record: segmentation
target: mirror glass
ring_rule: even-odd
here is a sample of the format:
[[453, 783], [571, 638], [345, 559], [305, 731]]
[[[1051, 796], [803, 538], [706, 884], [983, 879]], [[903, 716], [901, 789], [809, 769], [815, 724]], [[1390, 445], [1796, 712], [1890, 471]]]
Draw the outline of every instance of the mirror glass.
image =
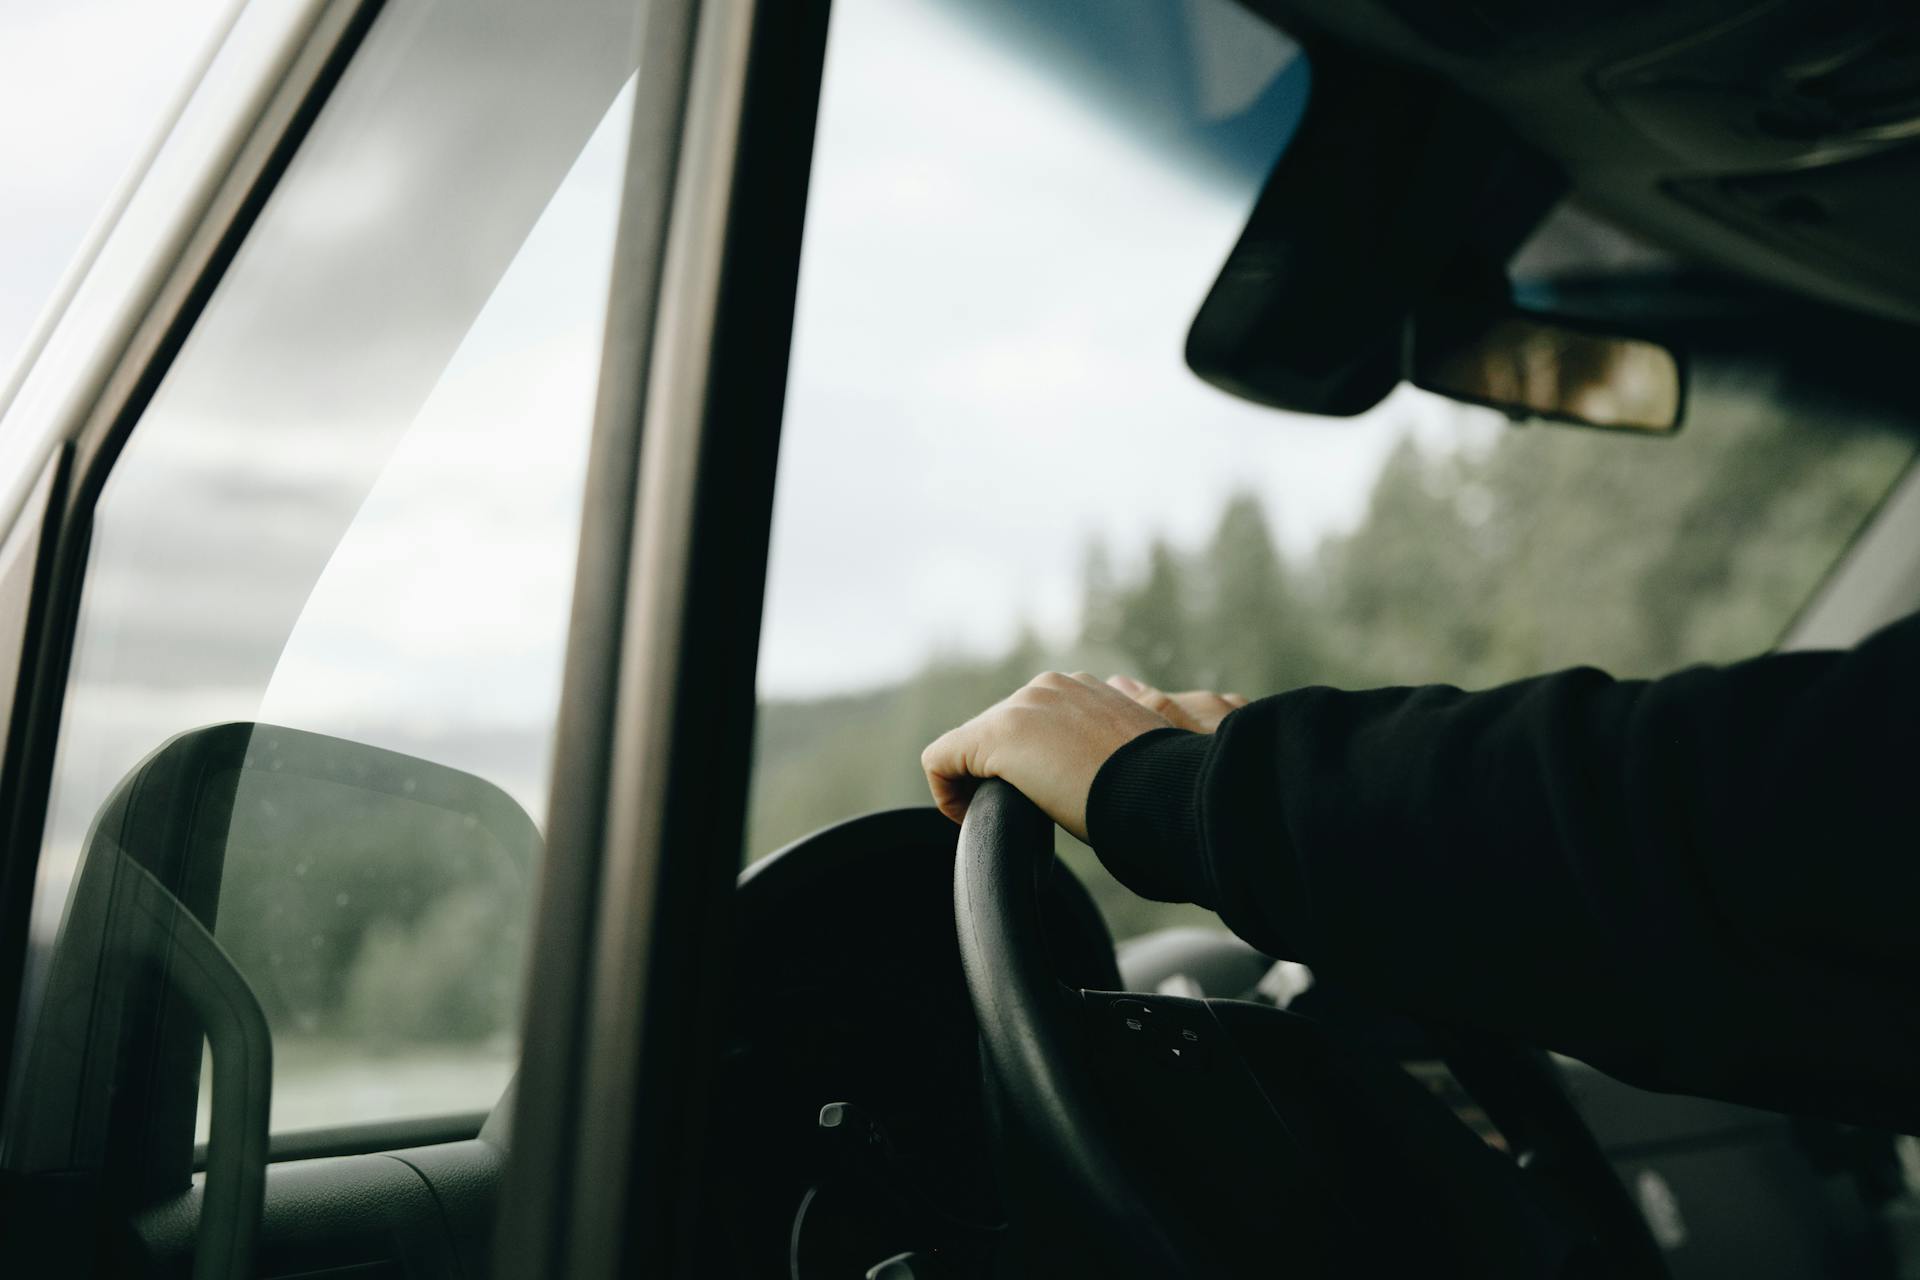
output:
[[[27, 1079], [35, 1102], [22, 1146], [34, 1161], [54, 1161], [77, 1141], [137, 1145], [144, 1187], [185, 1186], [192, 1143], [209, 1137], [218, 1074], [202, 1064], [210, 989], [270, 1063], [270, 1129], [276, 1132], [483, 1113], [497, 1101], [515, 1066], [527, 931], [542, 838], [526, 812], [500, 787], [458, 769], [348, 739], [239, 720], [190, 730], [165, 741], [114, 787], [93, 821], [49, 967]], [[205, 954], [182, 949], [181, 938], [210, 933]]]
[[244, 758], [205, 773], [204, 790], [232, 797], [230, 815], [207, 834], [222, 846], [216, 936], [260, 1001], [274, 1040], [273, 1129], [277, 1132], [489, 1108], [504, 1086], [515, 1059], [533, 875], [541, 852], [538, 831], [517, 804], [493, 784], [457, 770], [347, 740], [260, 724], [252, 727]]
[[1670, 432], [1681, 424], [1682, 376], [1678, 359], [1668, 347], [1645, 339], [1592, 332], [1553, 320], [1511, 313], [1490, 320], [1460, 317], [1421, 318], [1414, 331], [1409, 379], [1426, 390], [1515, 413], [1596, 426], [1655, 432]]

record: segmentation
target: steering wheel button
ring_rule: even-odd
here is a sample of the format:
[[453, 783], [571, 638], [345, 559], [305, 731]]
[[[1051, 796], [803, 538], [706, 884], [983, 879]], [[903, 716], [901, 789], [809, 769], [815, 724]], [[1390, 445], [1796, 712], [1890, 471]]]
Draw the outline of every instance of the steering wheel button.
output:
[[1192, 1028], [1180, 1028], [1177, 1032], [1165, 1038], [1163, 1049], [1164, 1056], [1174, 1066], [1187, 1069], [1194, 1069], [1206, 1066], [1211, 1060], [1211, 1047], [1198, 1031]]
[[1155, 1026], [1155, 1019], [1152, 1007], [1140, 1001], [1118, 1000], [1111, 1006], [1121, 1030], [1128, 1033], [1144, 1035], [1151, 1034]]

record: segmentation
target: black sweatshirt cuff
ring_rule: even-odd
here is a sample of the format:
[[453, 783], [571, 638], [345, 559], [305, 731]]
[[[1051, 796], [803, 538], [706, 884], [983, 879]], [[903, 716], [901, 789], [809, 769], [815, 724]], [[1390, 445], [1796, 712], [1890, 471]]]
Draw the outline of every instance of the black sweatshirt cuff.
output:
[[1100, 766], [1086, 802], [1089, 843], [1110, 873], [1131, 891], [1149, 899], [1171, 902], [1195, 902], [1210, 907], [1200, 820], [1199, 787], [1211, 739], [1207, 735], [1170, 728], [1152, 730], [1122, 745]]

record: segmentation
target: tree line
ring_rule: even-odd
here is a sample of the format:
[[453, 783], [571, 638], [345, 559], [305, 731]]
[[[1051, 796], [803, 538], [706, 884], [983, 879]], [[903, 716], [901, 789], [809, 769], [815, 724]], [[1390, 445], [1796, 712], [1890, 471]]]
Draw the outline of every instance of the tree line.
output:
[[[1889, 488], [1912, 447], [1904, 438], [1790, 422], [1757, 394], [1672, 440], [1543, 427], [1506, 430], [1488, 447], [1446, 451], [1403, 440], [1377, 475], [1362, 523], [1298, 558], [1282, 554], [1262, 500], [1248, 491], [1228, 497], [1207, 541], [1189, 549], [1155, 538], [1138, 564], [1125, 569], [1097, 542], [1085, 554], [1080, 631], [1065, 645], [1028, 633], [990, 659], [934, 658], [908, 679], [867, 692], [809, 700], [768, 700], [760, 709], [747, 853], [754, 858], [830, 822], [872, 809], [927, 802], [917, 758], [923, 744], [1047, 668], [1129, 673], [1166, 689], [1209, 688], [1258, 696], [1315, 683], [1348, 688], [1439, 682], [1474, 688], [1574, 665], [1596, 665], [1622, 677], [1654, 676], [1693, 662], [1729, 662], [1770, 648]], [[1061, 850], [1091, 886], [1119, 936], [1195, 914], [1133, 900], [1076, 847]]]

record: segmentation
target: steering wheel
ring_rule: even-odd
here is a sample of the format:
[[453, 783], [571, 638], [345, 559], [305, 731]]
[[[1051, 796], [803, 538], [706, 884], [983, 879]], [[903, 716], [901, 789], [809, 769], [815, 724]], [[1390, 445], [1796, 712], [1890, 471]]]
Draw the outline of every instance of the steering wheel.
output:
[[1102, 1273], [1154, 1275], [1450, 1273], [1479, 1276], [1665, 1276], [1665, 1266], [1641, 1219], [1539, 1055], [1475, 1038], [1455, 1040], [1448, 1059], [1501, 1129], [1561, 1167], [1550, 1179], [1489, 1147], [1392, 1060], [1337, 1040], [1311, 1020], [1259, 1003], [1074, 989], [1057, 978], [1043, 917], [1044, 887], [1055, 871], [1052, 822], [1004, 781], [987, 780], [974, 795], [961, 831], [954, 879], [958, 940], [1010, 1179], [1010, 1210], [1035, 1252], [1099, 1253]]

